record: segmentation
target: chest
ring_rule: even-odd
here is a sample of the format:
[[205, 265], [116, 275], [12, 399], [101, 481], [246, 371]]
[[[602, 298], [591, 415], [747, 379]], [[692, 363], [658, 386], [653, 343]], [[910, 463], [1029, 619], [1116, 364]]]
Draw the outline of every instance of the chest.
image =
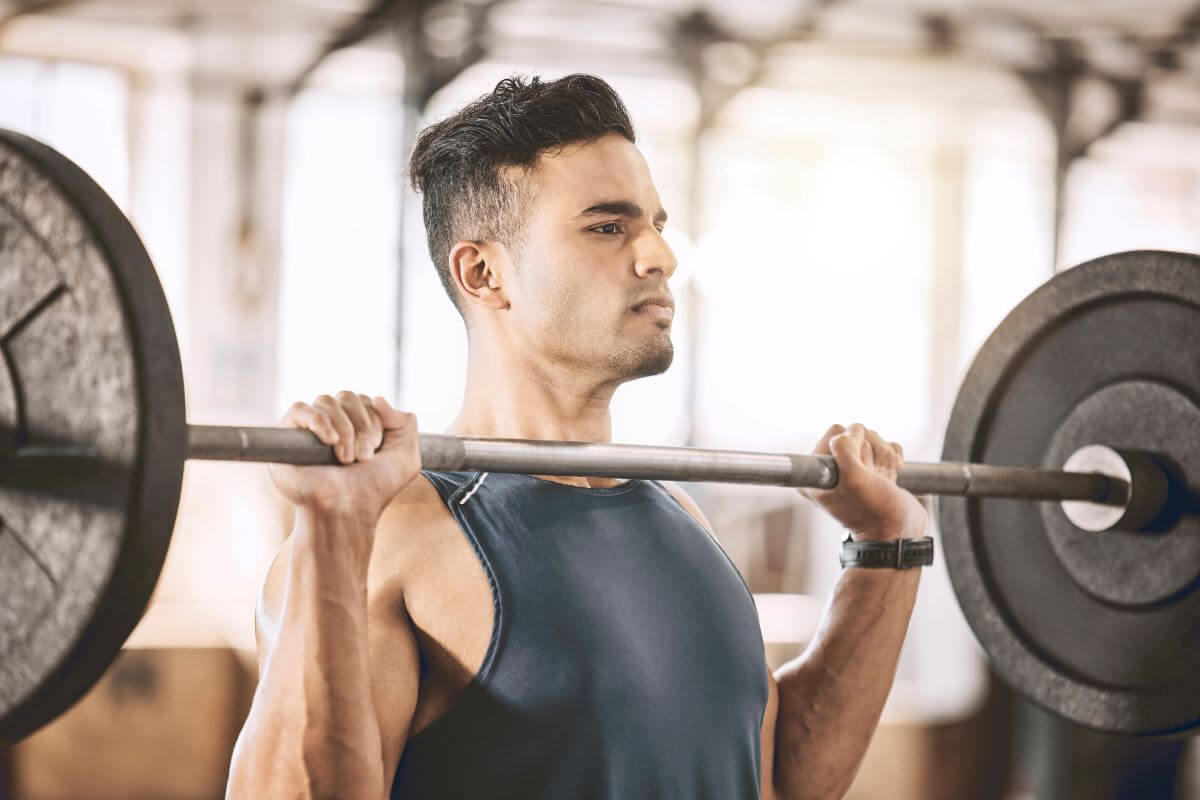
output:
[[[540, 528], [520, 519], [467, 520], [473, 535], [456, 523], [421, 554], [419, 574], [407, 582], [406, 599], [422, 652], [421, 688], [412, 728], [415, 734], [447, 711], [488, 660], [487, 692], [531, 715], [557, 715], [567, 708], [602, 725], [606, 709], [615, 708], [613, 723], [627, 726], [631, 707], [655, 712], [641, 717], [648, 725], [705, 724], [706, 720], [689, 718], [699, 706], [721, 716], [730, 704], [752, 709], [765, 699], [763, 648], [753, 603], [734, 567], [710, 536], [682, 512], [653, 520], [611, 514], [574, 519], [555, 516], [553, 526]], [[494, 586], [479, 556], [490, 565]]]
[[674, 736], [690, 726], [720, 726], [738, 718], [759, 719], [766, 692], [763, 646], [754, 603], [732, 564], [707, 533], [695, 526], [669, 529], [627, 531], [637, 542], [619, 534], [570, 543], [519, 569], [522, 579], [501, 585], [505, 611], [499, 628], [500, 645], [490, 687], [504, 702], [534, 715], [559, 716], [565, 709], [611, 735]]

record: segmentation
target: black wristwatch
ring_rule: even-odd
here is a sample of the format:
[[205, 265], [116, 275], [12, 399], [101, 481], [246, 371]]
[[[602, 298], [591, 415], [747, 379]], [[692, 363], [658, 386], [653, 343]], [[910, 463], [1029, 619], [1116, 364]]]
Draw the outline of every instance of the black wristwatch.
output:
[[933, 539], [927, 536], [919, 539], [900, 539], [885, 541], [854, 541], [849, 534], [843, 542], [839, 561], [843, 568], [850, 567], [910, 569], [914, 567], [928, 566], [933, 563], [934, 547]]

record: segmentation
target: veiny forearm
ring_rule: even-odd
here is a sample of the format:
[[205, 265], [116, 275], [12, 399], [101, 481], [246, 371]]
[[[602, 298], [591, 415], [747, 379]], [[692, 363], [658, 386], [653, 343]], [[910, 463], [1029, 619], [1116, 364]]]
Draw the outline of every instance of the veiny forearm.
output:
[[920, 569], [898, 570], [853, 568], [844, 570], [834, 588], [817, 635], [803, 654], [782, 666], [775, 673], [779, 690], [774, 769], [776, 787], [781, 800], [838, 799], [848, 790], [875, 729], [895, 676], [898, 658], [916, 596]]
[[234, 753], [227, 797], [335, 797], [382, 798], [385, 790], [379, 728], [372, 700], [367, 659], [367, 571], [371, 533], [360, 529], [366, 522], [337, 517], [319, 518], [303, 514], [297, 518], [285, 599], [278, 626], [248, 718]]

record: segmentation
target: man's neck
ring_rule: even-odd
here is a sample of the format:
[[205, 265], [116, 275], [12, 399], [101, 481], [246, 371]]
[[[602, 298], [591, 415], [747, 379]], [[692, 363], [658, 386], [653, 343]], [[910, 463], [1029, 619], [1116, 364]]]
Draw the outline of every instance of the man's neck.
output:
[[[565, 441], [611, 442], [610, 401], [618, 384], [611, 381], [605, 382], [565, 368], [546, 368], [538, 365], [504, 363], [498, 359], [472, 356], [468, 359], [467, 379], [462, 407], [459, 414], [446, 430], [449, 435]], [[613, 479], [538, 475], [548, 480], [593, 488], [621, 484]]]

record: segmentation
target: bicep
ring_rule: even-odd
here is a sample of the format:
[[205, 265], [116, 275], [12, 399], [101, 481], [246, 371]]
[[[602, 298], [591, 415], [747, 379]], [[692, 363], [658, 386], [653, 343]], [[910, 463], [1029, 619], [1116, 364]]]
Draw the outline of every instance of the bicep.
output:
[[384, 591], [368, 599], [368, 655], [372, 697], [380, 729], [380, 745], [388, 794], [406, 742], [418, 699], [420, 658], [418, 644], [412, 624], [399, 593]]

